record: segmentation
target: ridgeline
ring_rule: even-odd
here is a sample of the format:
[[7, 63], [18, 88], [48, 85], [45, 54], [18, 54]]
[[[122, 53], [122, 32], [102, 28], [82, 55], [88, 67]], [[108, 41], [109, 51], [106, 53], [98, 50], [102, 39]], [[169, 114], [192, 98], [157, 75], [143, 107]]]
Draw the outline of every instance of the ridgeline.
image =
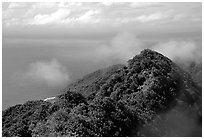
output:
[[57, 136], [102, 137], [151, 136], [202, 136], [202, 89], [192, 79], [188, 72], [183, 70], [169, 59], [161, 54], [151, 50], [146, 49], [128, 61], [128, 66], [120, 65], [115, 65], [95, 72], [87, 75], [83, 78], [67, 86], [63, 94], [57, 96], [50, 101], [29, 101], [24, 104], [19, 104], [11, 107], [3, 111], [2, 116], [2, 136], [22, 136], [20, 137], [31, 136], [37, 137], [44, 136]]

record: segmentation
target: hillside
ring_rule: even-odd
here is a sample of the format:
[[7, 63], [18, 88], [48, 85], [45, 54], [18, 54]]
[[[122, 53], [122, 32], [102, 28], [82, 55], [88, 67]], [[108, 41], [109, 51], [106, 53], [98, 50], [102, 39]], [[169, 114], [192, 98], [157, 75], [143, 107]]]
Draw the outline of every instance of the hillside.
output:
[[157, 52], [146, 49], [128, 61], [128, 66], [121, 65], [117, 65], [107, 68], [99, 70], [84, 77], [76, 82], [71, 84], [65, 89], [64, 93], [51, 99], [46, 99], [52, 101], [28, 101], [27, 103], [14, 106], [3, 111], [2, 116], [3, 136], [80, 136], [84, 137], [89, 136], [93, 136], [98, 137], [103, 136], [107, 137], [120, 136], [202, 136], [202, 99], [201, 95], [202, 91], [201, 87], [196, 84], [189, 73], [180, 68], [168, 58]]
[[100, 90], [100, 86], [104, 84], [110, 77], [111, 76], [118, 70], [123, 67], [124, 67], [124, 65], [118, 64], [119, 65], [115, 65], [102, 69], [98, 70], [94, 72], [84, 76], [83, 78], [69, 85], [64, 89], [66, 90], [75, 91], [82, 94], [86, 97], [90, 97], [95, 93]]

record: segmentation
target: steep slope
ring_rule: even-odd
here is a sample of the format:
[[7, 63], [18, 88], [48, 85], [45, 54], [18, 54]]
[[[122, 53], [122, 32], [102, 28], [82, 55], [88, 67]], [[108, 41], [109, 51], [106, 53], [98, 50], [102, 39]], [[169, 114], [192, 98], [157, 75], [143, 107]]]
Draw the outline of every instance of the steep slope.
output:
[[[19, 105], [9, 108], [3, 112], [3, 136], [201, 136], [201, 121], [202, 117], [201, 112], [201, 90], [192, 80], [189, 74], [181, 69], [168, 58], [154, 51], [144, 49], [141, 53], [128, 61], [128, 67], [121, 65], [115, 66], [101, 70], [95, 72], [86, 76], [81, 80], [68, 86], [64, 94], [57, 96], [50, 101], [41, 101], [29, 109], [25, 109], [25, 113], [29, 113], [27, 116], [19, 112]], [[27, 103], [20, 106], [27, 107]], [[10, 123], [6, 120], [8, 116]], [[21, 125], [26, 125], [25, 127]]]
[[67, 90], [71, 91], [75, 91], [80, 93], [84, 96], [88, 98], [91, 97], [89, 98], [93, 97], [94, 94], [96, 94], [96, 92], [100, 90], [100, 86], [102, 86], [110, 77], [111, 76], [119, 69], [123, 67], [124, 67], [124, 65], [118, 64], [119, 65], [115, 65], [102, 69], [98, 70], [85, 76], [81, 79], [69, 85], [65, 88], [65, 92]]
[[[31, 130], [29, 130], [29, 127], [31, 119], [34, 119], [36, 111], [41, 108], [44, 102], [41, 100], [37, 101], [29, 101], [24, 104], [19, 104], [11, 107], [7, 109], [2, 112], [2, 127], [3, 131], [2, 132], [2, 136], [31, 136]], [[40, 118], [39, 116], [38, 118]]]

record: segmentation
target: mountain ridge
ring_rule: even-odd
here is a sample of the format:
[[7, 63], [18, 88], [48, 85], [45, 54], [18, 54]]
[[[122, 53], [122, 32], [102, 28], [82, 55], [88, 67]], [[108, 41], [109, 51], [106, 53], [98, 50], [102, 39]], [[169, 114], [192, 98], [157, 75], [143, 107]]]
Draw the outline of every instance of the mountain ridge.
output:
[[[45, 101], [36, 101], [14, 106], [9, 108], [3, 112], [3, 136], [195, 136], [200, 136], [200, 130], [202, 126], [200, 120], [202, 120], [202, 104], [200, 89], [192, 80], [189, 75], [169, 59], [161, 54], [152, 50], [146, 49], [128, 61], [128, 66], [122, 65], [117, 65], [106, 68], [87, 75], [83, 78], [71, 84], [66, 88], [64, 93], [52, 99], [52, 103]], [[176, 125], [169, 126], [169, 118], [172, 123], [181, 119], [185, 117], [186, 121], [191, 121], [195, 127], [194, 129], [186, 128], [182, 130], [174, 127]], [[174, 120], [168, 117], [174, 117]]]

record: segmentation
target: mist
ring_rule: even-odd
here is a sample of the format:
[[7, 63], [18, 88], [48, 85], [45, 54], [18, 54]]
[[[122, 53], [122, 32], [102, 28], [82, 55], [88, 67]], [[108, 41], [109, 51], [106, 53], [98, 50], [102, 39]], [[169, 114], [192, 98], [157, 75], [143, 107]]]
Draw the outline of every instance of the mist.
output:
[[95, 51], [96, 55], [95, 56], [102, 59], [103, 58], [116, 59], [121, 60], [121, 62], [127, 61], [128, 60], [137, 54], [138, 54], [144, 49], [151, 49], [156, 51], [166, 56], [176, 63], [189, 64], [192, 62], [199, 63], [201, 63], [202, 59], [202, 46], [198, 41], [186, 39], [176, 39], [176, 38], [168, 40], [164, 40], [162, 41], [158, 39], [158, 40], [151, 43], [152, 44], [147, 44], [143, 39], [138, 37], [135, 33], [129, 32], [121, 32], [116, 35], [116, 36], [112, 38], [108, 44], [109, 45], [104, 45]]
[[35, 82], [44, 83], [49, 86], [55, 86], [64, 85], [68, 83], [70, 79], [69, 80], [69, 75], [67, 69], [62, 65], [55, 59], [50, 60], [52, 61], [38, 61], [29, 65], [29, 68], [23, 76], [25, 79], [26, 80], [30, 80]]
[[3, 3], [2, 7], [2, 95], [4, 108], [17, 103], [22, 103], [31, 98], [36, 99], [40, 99], [46, 97], [50, 97], [60, 92], [59, 90], [87, 74], [106, 67], [116, 64], [125, 64], [129, 59], [138, 54], [144, 49], [151, 49], [160, 52], [174, 61], [188, 63], [192, 61], [201, 62], [202, 22], [202, 3], [111, 3], [107, 4], [103, 3], [63, 3]]
[[159, 52], [173, 60], [175, 62], [184, 63], [188, 63], [192, 62], [201, 63], [202, 57], [202, 51], [201, 46], [198, 46], [195, 41], [191, 40], [192, 41], [186, 40], [181, 40], [175, 41], [177, 40], [173, 40], [166, 42], [162, 42], [152, 47], [152, 49]]
[[[155, 117], [153, 121], [148, 123], [142, 127], [139, 127], [139, 131], [141, 135], [151, 136], [156, 137], [154, 136], [167, 137], [167, 136], [174, 137], [198, 137], [202, 136], [202, 124], [200, 120], [194, 112], [194, 114], [190, 111], [192, 110], [179, 110], [179, 107], [176, 107], [172, 109], [165, 113], [161, 113], [157, 116]], [[134, 129], [132, 132], [133, 136], [136, 134]]]

